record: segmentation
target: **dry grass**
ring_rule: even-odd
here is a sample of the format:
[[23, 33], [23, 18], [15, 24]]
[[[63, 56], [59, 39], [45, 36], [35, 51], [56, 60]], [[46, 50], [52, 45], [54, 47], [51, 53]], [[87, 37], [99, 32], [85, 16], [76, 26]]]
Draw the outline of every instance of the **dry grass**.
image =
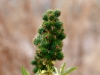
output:
[[64, 61], [67, 62], [67, 67], [71, 66], [75, 66], [75, 65], [79, 67], [77, 71], [72, 74], [75, 75], [100, 75], [99, 68], [100, 70], [100, 63], [99, 65], [100, 59], [99, 60], [100, 54], [100, 9], [100, 1], [98, 0], [43, 0], [45, 1], [39, 0], [0, 0], [0, 75], [21, 75], [20, 68], [21, 65], [23, 64], [30, 72], [31, 74], [31, 69], [32, 67], [30, 63], [30, 61], [34, 55], [34, 49], [32, 45], [32, 39], [37, 32], [37, 30], [41, 23], [42, 22], [41, 17], [42, 13], [43, 13], [48, 9], [54, 9], [59, 8], [62, 12], [61, 19], [64, 23], [65, 33], [67, 34], [67, 38], [64, 41], [64, 47], [63, 47], [65, 55], [65, 59], [61, 62], [58, 61], [56, 65], [56, 66], [60, 64]]

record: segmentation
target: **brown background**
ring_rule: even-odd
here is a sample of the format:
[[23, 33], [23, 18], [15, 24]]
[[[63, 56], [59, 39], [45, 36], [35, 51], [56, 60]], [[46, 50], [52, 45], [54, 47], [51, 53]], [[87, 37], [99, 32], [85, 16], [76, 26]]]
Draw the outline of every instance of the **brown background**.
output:
[[37, 33], [37, 31], [42, 22], [42, 21], [41, 17], [43, 13], [49, 9], [60, 9], [61, 11], [61, 16], [60, 18], [61, 20], [64, 24], [65, 33], [67, 34], [67, 38], [64, 41], [63, 51], [65, 55], [65, 57], [63, 61], [57, 61], [56, 65], [59, 69], [59, 65], [60, 65], [64, 62], [68, 63], [67, 64], [67, 68], [72, 66], [76, 66], [79, 68], [74, 72], [69, 75], [100, 75], [100, 0], [0, 0], [0, 75], [21, 75], [21, 66], [25, 66], [26, 69], [33, 75], [32, 72], [32, 67], [33, 67], [30, 63], [30, 62], [33, 58], [35, 54], [35, 50], [33, 44], [32, 46], [32, 42], [33, 36], [34, 38]]

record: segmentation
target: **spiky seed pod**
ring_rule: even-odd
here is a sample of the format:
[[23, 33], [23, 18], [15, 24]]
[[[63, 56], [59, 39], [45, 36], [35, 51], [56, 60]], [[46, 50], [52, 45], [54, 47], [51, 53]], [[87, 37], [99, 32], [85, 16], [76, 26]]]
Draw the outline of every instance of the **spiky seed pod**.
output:
[[39, 44], [40, 40], [41, 39], [34, 39], [34, 44], [37, 45]]
[[60, 51], [61, 52], [57, 52], [56, 57], [58, 60], [62, 60], [64, 56], [62, 52]]
[[48, 15], [46, 14], [44, 14], [42, 18], [43, 20], [48, 21]]
[[58, 21], [56, 22], [55, 23], [55, 28], [56, 26], [59, 30], [62, 26], [62, 22]]
[[45, 28], [41, 27], [40, 29], [39, 27], [38, 33], [41, 34], [45, 33], [46, 32]]
[[59, 33], [58, 38], [61, 40], [65, 39], [66, 35], [63, 33]]
[[59, 17], [61, 13], [60, 10], [55, 10], [55, 12], [54, 13], [56, 17]]
[[33, 71], [35, 74], [38, 70], [38, 68], [36, 66], [34, 69], [33, 67]]
[[36, 63], [37, 65], [36, 60], [35, 60], [31, 61], [32, 66], [33, 65], [36, 65]]
[[51, 21], [54, 20], [55, 16], [54, 14], [49, 14], [49, 18]]

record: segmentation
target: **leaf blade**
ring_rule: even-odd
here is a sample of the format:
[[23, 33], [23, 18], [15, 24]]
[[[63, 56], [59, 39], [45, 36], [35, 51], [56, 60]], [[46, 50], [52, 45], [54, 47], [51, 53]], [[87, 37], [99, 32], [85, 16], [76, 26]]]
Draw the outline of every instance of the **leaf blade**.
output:
[[59, 74], [58, 70], [55, 66], [54, 68], [55, 70], [57, 75]]
[[30, 75], [28, 71], [22, 66], [21, 70], [22, 74], [23, 75]]
[[75, 69], [76, 71], [76, 67], [70, 67], [72, 68], [68, 68], [62, 75], [66, 75], [69, 74], [69, 73], [74, 71]]
[[66, 63], [63, 63], [61, 66], [60, 70], [60, 74], [62, 74], [64, 71], [64, 69], [66, 65]]

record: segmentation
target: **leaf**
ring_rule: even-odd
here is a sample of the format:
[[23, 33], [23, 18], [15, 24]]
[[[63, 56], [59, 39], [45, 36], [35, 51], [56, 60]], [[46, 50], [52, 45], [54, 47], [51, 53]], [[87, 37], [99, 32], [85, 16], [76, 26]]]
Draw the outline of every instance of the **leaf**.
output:
[[54, 68], [55, 70], [57, 75], [59, 74], [57, 73], [59, 73], [57, 68], [55, 66]]
[[39, 75], [39, 70], [38, 70], [35, 75]]
[[22, 75], [30, 75], [28, 71], [22, 66], [21, 71], [22, 71]]
[[75, 68], [77, 67], [70, 67], [72, 68], [68, 68], [62, 75], [66, 75], [71, 72], [77, 69]]
[[66, 63], [63, 63], [60, 68], [60, 73], [61, 75], [64, 71], [64, 69], [66, 65]]
[[42, 71], [39, 69], [36, 73], [35, 75], [42, 75]]

